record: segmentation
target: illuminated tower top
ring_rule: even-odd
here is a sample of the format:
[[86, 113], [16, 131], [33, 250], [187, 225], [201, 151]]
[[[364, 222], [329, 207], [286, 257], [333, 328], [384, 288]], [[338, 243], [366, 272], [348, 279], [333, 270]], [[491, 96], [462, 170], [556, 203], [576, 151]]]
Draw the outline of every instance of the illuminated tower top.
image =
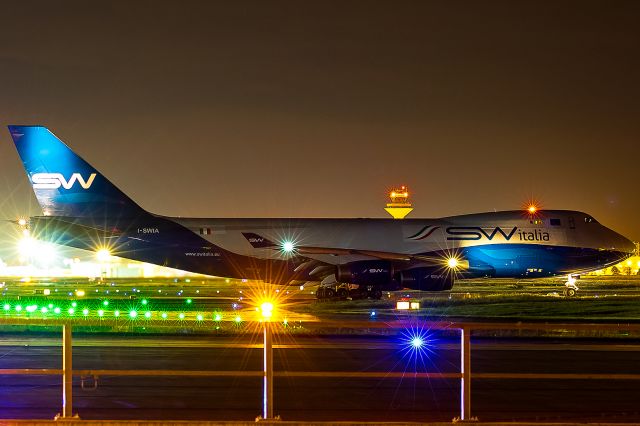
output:
[[394, 189], [389, 193], [389, 197], [391, 202], [386, 204], [385, 210], [395, 219], [402, 219], [405, 217], [413, 210], [412, 205], [409, 201], [409, 192], [407, 187], [403, 185], [398, 189]]

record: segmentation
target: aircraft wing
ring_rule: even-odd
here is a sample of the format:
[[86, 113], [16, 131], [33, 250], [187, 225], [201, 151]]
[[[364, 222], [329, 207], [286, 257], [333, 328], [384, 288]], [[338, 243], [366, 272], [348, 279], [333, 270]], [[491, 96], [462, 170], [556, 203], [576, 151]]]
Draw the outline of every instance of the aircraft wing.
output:
[[[415, 255], [409, 254], [368, 250], [324, 247], [304, 246], [295, 246], [294, 248], [296, 255], [332, 255], [336, 256], [353, 255], [358, 255], [370, 257], [374, 259], [398, 262], [405, 262], [418, 261], [423, 264], [430, 264], [440, 266], [447, 261], [440, 256]], [[275, 243], [266, 238], [254, 233], [242, 233], [248, 242], [255, 248], [265, 248], [277, 250], [284, 250], [283, 246]]]

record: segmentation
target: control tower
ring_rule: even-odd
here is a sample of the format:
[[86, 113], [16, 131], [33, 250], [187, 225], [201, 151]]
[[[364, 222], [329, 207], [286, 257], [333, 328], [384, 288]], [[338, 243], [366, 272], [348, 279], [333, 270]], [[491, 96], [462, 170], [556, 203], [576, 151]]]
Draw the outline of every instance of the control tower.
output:
[[385, 210], [395, 219], [403, 219], [413, 210], [412, 205], [409, 201], [409, 195], [408, 188], [404, 185], [397, 189], [393, 189], [389, 194], [390, 200], [391, 202], [386, 204]]

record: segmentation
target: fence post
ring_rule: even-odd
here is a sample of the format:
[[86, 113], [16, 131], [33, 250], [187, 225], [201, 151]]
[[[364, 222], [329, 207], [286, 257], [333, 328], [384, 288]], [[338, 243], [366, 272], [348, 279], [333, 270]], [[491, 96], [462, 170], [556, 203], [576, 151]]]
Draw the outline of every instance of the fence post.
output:
[[263, 384], [263, 419], [273, 419], [273, 358], [272, 333], [270, 321], [263, 321], [264, 337]]
[[63, 397], [62, 418], [68, 418], [72, 417], [72, 410], [73, 406], [72, 397], [72, 381], [73, 377], [72, 362], [72, 326], [69, 322], [63, 325]]
[[461, 381], [461, 420], [466, 421], [471, 420], [471, 347], [470, 336], [471, 330], [467, 327], [461, 327], [461, 372], [462, 376]]

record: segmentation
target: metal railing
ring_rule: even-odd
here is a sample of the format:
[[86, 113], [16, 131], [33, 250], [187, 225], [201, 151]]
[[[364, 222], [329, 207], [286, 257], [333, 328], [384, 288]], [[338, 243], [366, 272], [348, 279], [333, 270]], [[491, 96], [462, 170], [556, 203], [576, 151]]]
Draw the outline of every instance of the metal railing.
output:
[[[288, 371], [274, 371], [273, 362], [272, 324], [263, 323], [264, 342], [261, 346], [264, 352], [263, 361], [263, 371], [250, 371], [230, 370], [218, 371], [178, 370], [111, 370], [95, 369], [73, 370], [72, 357], [72, 329], [74, 324], [68, 320], [58, 320], [15, 318], [0, 318], [0, 325], [24, 325], [47, 326], [58, 325], [62, 327], [63, 369], [0, 369], [0, 375], [62, 375], [62, 411], [56, 418], [73, 418], [73, 395], [72, 382], [73, 376], [92, 377], [96, 380], [101, 376], [118, 376], [195, 377], [263, 377], [263, 402], [262, 419], [273, 419], [273, 377], [303, 378], [406, 378], [407, 373], [402, 372]], [[445, 373], [437, 372], [417, 372], [409, 374], [414, 379], [460, 379], [460, 403], [459, 420], [471, 420], [471, 379], [545, 379], [618, 380], [640, 380], [640, 374], [512, 373], [471, 373], [471, 331], [512, 330], [578, 332], [584, 331], [597, 332], [627, 332], [640, 334], [640, 324], [576, 324], [554, 323], [476, 323], [454, 322], [424, 322], [428, 330], [458, 330], [460, 340], [460, 372]], [[345, 329], [403, 329], [416, 324], [403, 321], [380, 322], [376, 321], [325, 321], [305, 323], [306, 328]], [[84, 326], [101, 325], [116, 325], [117, 322], [106, 320], [86, 320], [75, 324]], [[167, 323], [148, 321], [149, 326], [161, 327]]]

